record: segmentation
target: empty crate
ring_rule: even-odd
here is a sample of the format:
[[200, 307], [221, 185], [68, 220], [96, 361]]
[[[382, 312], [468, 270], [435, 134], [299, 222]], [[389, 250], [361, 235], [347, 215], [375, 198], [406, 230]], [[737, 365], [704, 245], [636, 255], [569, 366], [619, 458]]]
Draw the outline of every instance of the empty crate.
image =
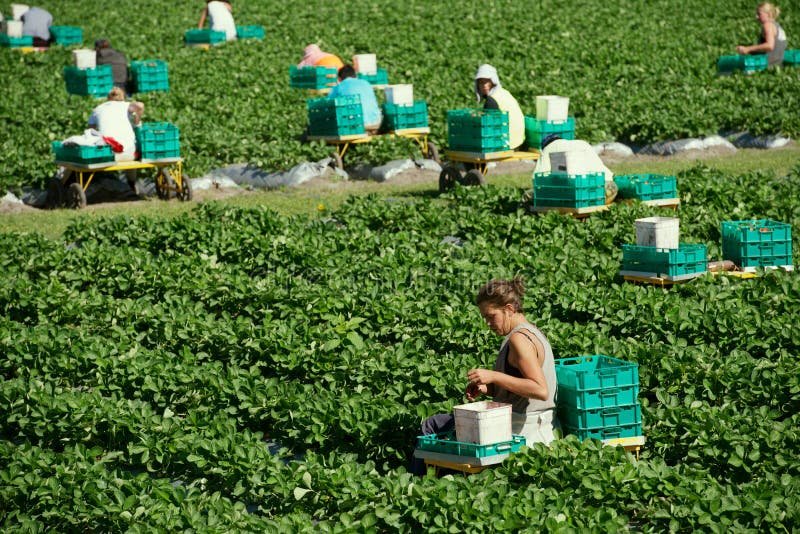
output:
[[577, 208], [601, 205], [605, 204], [605, 181], [603, 173], [596, 173], [581, 175], [574, 175], [558, 173], [535, 173], [533, 183], [533, 206], [538, 207], [556, 207]]
[[265, 31], [263, 26], [255, 25], [250, 25], [246, 26], [236, 26], [237, 39], [264, 39], [265, 35]]
[[461, 405], [453, 407], [453, 412], [455, 420], [455, 429], [457, 441], [465, 443], [472, 443], [481, 445], [512, 441], [512, 425], [511, 404], [488, 401], [480, 401]]
[[542, 142], [547, 135], [555, 134], [566, 140], [574, 140], [575, 136], [575, 121], [573, 117], [569, 117], [561, 121], [553, 121], [541, 120], [529, 116], [525, 116], [525, 132], [527, 145], [531, 148], [541, 149]]
[[634, 245], [622, 245], [623, 258], [622, 265], [622, 271], [640, 273], [644, 276], [668, 276], [673, 277], [704, 273], [707, 267], [706, 248], [705, 244], [693, 244], [679, 243], [679, 247], [673, 249]]
[[110, 65], [100, 65], [94, 68], [83, 69], [73, 66], [65, 66], [63, 70], [67, 93], [75, 95], [92, 96], [105, 96], [113, 87], [112, 69]]
[[618, 388], [639, 385], [638, 364], [603, 355], [589, 355], [555, 360], [556, 374], [559, 388], [564, 387], [579, 391], [606, 388]]
[[720, 73], [730, 73], [736, 71], [753, 72], [765, 70], [768, 65], [768, 59], [766, 54], [757, 54], [755, 55], [734, 55], [722, 56], [718, 58], [717, 66]]
[[161, 60], [138, 60], [130, 62], [130, 77], [133, 91], [139, 93], [157, 91], [169, 91], [168, 69], [166, 62]]
[[358, 72], [357, 75], [358, 78], [368, 81], [371, 85], [388, 85], [388, 73], [386, 69], [381, 68], [377, 68], [375, 73], [371, 73]]
[[82, 44], [82, 30], [80, 27], [66, 26], [51, 26], [50, 28], [51, 38], [52, 42], [63, 46], [78, 44]]
[[450, 455], [479, 458], [487, 457], [502, 454], [507, 454], [511, 452], [518, 452], [526, 443], [526, 439], [521, 436], [512, 436], [510, 440], [486, 444], [482, 444], [459, 442], [456, 437], [454, 432], [435, 435], [419, 436], [417, 439], [417, 448], [421, 450]]
[[108, 145], [85, 146], [81, 145], [65, 145], [58, 141], [52, 142], [52, 151], [56, 161], [70, 162], [74, 163], [89, 164], [112, 162], [115, 160], [112, 148]]
[[383, 105], [384, 123], [387, 129], [391, 131], [413, 128], [423, 128], [428, 126], [428, 121], [427, 104], [423, 101], [418, 101], [409, 106], [387, 103]]
[[209, 29], [193, 29], [191, 30], [187, 30], [184, 35], [186, 45], [210, 44], [213, 45], [222, 43], [226, 41], [226, 36], [225, 32], [219, 31], [213, 31]]
[[0, 33], [0, 46], [8, 48], [12, 48], [31, 47], [33, 44], [33, 38], [30, 36], [13, 37], [6, 34]]
[[333, 99], [321, 98], [307, 100], [307, 106], [309, 126], [309, 135], [314, 136], [327, 136], [331, 137], [360, 134], [365, 133], [361, 102], [359, 96], [344, 96]]
[[291, 66], [289, 74], [290, 78], [290, 87], [295, 88], [317, 90], [334, 86], [337, 82], [337, 70], [333, 67], [315, 66], [301, 67]]
[[472, 109], [449, 110], [447, 115], [448, 125], [448, 144], [450, 149], [456, 151], [475, 152], [482, 153], [509, 150], [509, 125], [507, 112], [498, 110]]
[[723, 258], [732, 261], [740, 267], [753, 267], [786, 266], [792, 265], [792, 248], [791, 225], [767, 219], [761, 220], [727, 221], [721, 224]]
[[800, 65], [800, 49], [791, 49], [784, 52], [784, 56], [783, 65], [786, 66], [796, 66]]
[[149, 160], [170, 159], [180, 157], [179, 128], [173, 124], [165, 122], [151, 122], [147, 123], [142, 123], [141, 126], [135, 129], [137, 145], [140, 153], [141, 160]]
[[634, 174], [630, 175], [619, 175], [614, 177], [614, 181], [618, 187], [619, 191], [619, 197], [623, 199], [636, 199], [644, 201], [662, 199], [670, 199], [678, 197], [676, 176], [672, 176], [653, 174]]

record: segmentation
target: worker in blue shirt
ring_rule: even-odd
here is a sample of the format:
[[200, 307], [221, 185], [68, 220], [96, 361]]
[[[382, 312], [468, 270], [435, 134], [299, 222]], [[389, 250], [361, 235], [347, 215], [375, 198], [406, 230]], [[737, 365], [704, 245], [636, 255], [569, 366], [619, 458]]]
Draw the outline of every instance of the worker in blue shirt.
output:
[[356, 77], [356, 73], [353, 67], [349, 65], [344, 65], [338, 72], [338, 77], [339, 83], [333, 87], [327, 97], [331, 99], [342, 96], [347, 96], [356, 95], [360, 97], [363, 113], [365, 128], [368, 131], [376, 131], [380, 128], [382, 120], [382, 114], [373, 89], [371, 84], [367, 81]]

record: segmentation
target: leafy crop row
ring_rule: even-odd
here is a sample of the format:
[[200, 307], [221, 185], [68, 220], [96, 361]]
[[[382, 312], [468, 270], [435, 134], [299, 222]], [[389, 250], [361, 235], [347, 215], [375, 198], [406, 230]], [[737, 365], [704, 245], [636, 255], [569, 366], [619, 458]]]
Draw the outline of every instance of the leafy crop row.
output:
[[[736, 43], [755, 41], [759, 29], [752, 17], [752, 1], [687, 1], [677, 9], [671, 0], [638, 3], [590, 0], [568, 5], [550, 0], [532, 2], [444, 2], [343, 1], [309, 8], [307, 3], [252, 1], [235, 8], [238, 23], [265, 25], [266, 40], [229, 43], [206, 52], [182, 46], [183, 31], [197, 24], [196, 6], [148, 0], [137, 4], [140, 17], [126, 17], [124, 27], [118, 23], [122, 13], [91, 0], [76, 0], [70, 3], [44, 2], [59, 24], [82, 26], [86, 44], [103, 35], [132, 59], [159, 58], [169, 63], [170, 92], [138, 95], [146, 104], [146, 117], [179, 125], [187, 172], [193, 177], [221, 165], [244, 162], [268, 169], [286, 168], [304, 160], [322, 158], [331, 151], [319, 142], [304, 144], [299, 140], [306, 126], [305, 101], [310, 95], [288, 87], [288, 66], [298, 61], [304, 44], [315, 41], [346, 59], [357, 53], [374, 52], [394, 83], [412, 83], [417, 97], [428, 102], [433, 141], [446, 145], [446, 111], [475, 105], [471, 79], [478, 64], [488, 61], [498, 67], [503, 84], [517, 96], [525, 112], [533, 113], [536, 94], [569, 95], [579, 137], [592, 141], [617, 140], [634, 144], [735, 130], [796, 136], [800, 131], [797, 114], [799, 69], [789, 68], [748, 76], [717, 77], [715, 58], [732, 52]], [[0, 55], [0, 70], [7, 88], [0, 103], [0, 186], [43, 185], [54, 171], [49, 142], [81, 132], [95, 100], [66, 94], [61, 68], [72, 61], [68, 50], [56, 48], [45, 54], [21, 54], [5, 48]], [[419, 153], [410, 140], [381, 140], [354, 148], [353, 158], [377, 162]], [[800, 34], [797, 14], [786, 8], [781, 21], [789, 36]]]
[[[123, 217], [75, 220], [62, 244], [33, 235], [0, 234], [0, 412], [0, 523], [5, 531], [199, 531], [490, 531], [495, 530], [790, 531], [797, 528], [800, 508], [800, 327], [795, 319], [800, 297], [800, 279], [792, 273], [769, 273], [753, 281], [707, 276], [669, 290], [619, 283], [620, 245], [634, 241], [634, 219], [663, 212], [636, 204], [618, 206], [581, 222], [560, 215], [532, 216], [520, 208], [521, 190], [489, 188], [458, 188], [443, 199], [352, 198], [338, 211], [310, 219], [209, 203], [171, 221]], [[404, 471], [421, 419], [461, 401], [466, 369], [492, 363], [499, 340], [484, 328], [472, 301], [477, 287], [489, 278], [520, 273], [530, 282], [525, 309], [551, 339], [557, 358], [599, 352], [639, 363], [646, 444], [639, 461], [619, 450], [568, 438], [547, 449], [536, 445], [499, 467], [471, 477], [415, 478]], [[680, 176], [682, 241], [707, 243], [712, 258], [720, 258], [720, 221], [764, 216], [798, 225], [800, 212], [793, 198], [800, 184], [800, 169], [781, 179], [759, 173], [731, 177], [699, 165]]]

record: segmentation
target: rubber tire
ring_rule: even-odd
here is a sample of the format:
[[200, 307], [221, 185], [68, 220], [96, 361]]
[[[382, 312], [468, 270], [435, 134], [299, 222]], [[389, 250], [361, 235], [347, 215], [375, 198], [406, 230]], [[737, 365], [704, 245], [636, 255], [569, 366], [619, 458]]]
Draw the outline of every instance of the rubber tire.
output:
[[436, 144], [432, 143], [433, 142], [428, 142], [427, 151], [426, 157], [431, 160], [435, 161], [437, 163], [441, 164], [439, 156], [439, 150]]
[[47, 193], [46, 204], [49, 209], [55, 209], [63, 207], [64, 203], [64, 188], [61, 179], [54, 177], [49, 180], [47, 187]]
[[446, 192], [454, 187], [456, 183], [461, 181], [461, 175], [459, 170], [455, 167], [450, 165], [445, 165], [439, 176], [439, 192], [442, 193]]
[[162, 200], [168, 200], [171, 198], [175, 184], [170, 171], [166, 168], [161, 168], [158, 173], [155, 185], [158, 198]]
[[73, 209], [82, 209], [86, 207], [87, 203], [85, 193], [81, 184], [77, 182], [74, 182], [69, 185], [66, 192], [67, 206]]
[[187, 176], [181, 174], [181, 189], [177, 193], [177, 198], [181, 201], [191, 201], [193, 196], [191, 181]]
[[461, 184], [465, 186], [479, 186], [483, 187], [486, 186], [486, 178], [478, 169], [472, 169], [467, 171], [461, 180]]

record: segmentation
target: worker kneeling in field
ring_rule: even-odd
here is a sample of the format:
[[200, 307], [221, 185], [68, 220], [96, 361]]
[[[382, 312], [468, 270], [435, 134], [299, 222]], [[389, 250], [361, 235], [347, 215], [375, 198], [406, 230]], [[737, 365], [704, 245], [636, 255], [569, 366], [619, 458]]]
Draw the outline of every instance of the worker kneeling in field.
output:
[[604, 173], [605, 189], [606, 204], [610, 204], [617, 196], [618, 188], [613, 179], [613, 172], [608, 169], [594, 150], [586, 141], [578, 140], [566, 140], [555, 134], [548, 134], [542, 141], [542, 149], [534, 171], [534, 178], [537, 173], [562, 173], [576, 175], [582, 175], [596, 173]]
[[[556, 438], [556, 433], [560, 427], [556, 414], [557, 382], [553, 352], [549, 341], [539, 329], [528, 321], [523, 313], [524, 283], [519, 277], [512, 280], [495, 279], [488, 282], [479, 290], [476, 301], [480, 314], [488, 327], [496, 334], [504, 337], [493, 370], [479, 368], [471, 369], [466, 376], [469, 381], [465, 394], [467, 400], [472, 401], [483, 395], [491, 395], [495, 402], [512, 404], [512, 433], [526, 437], [526, 444], [541, 443], [547, 445]], [[438, 434], [451, 431], [456, 427], [453, 414], [439, 414], [427, 418], [423, 423], [421, 429], [423, 435]], [[417, 474], [425, 474], [424, 461], [414, 457], [410, 470]]]
[[784, 30], [777, 21], [780, 12], [779, 8], [768, 2], [763, 2], [758, 5], [756, 12], [756, 18], [762, 26], [762, 30], [758, 44], [748, 46], [744, 45], [737, 46], [736, 49], [739, 54], [766, 54], [768, 59], [768, 66], [779, 66], [783, 64], [784, 58], [784, 54], [787, 48], [787, 38]]
[[324, 67], [335, 68], [338, 72], [344, 65], [341, 59], [336, 55], [322, 51], [317, 44], [310, 44], [304, 48], [304, 56], [300, 63], [296, 66], [299, 68], [311, 66], [320, 66]]
[[38, 47], [49, 47], [51, 39], [50, 28], [53, 23], [53, 17], [47, 10], [34, 6], [26, 10], [21, 16], [21, 20], [23, 24], [22, 34], [25, 36], [31, 36], [33, 46]]
[[376, 131], [380, 128], [382, 120], [382, 114], [379, 106], [372, 86], [368, 81], [357, 78], [355, 70], [351, 65], [346, 65], [338, 70], [338, 77], [339, 83], [330, 90], [328, 98], [333, 99], [340, 96], [359, 96], [361, 103], [365, 128], [368, 131]]
[[[111, 145], [115, 152], [115, 160], [119, 162], [135, 160], [136, 140], [134, 128], [140, 124], [144, 109], [144, 103], [135, 101], [131, 102], [125, 101], [125, 92], [121, 89], [115, 86], [108, 94], [107, 101], [101, 104], [94, 109], [88, 121], [89, 126], [96, 129], [105, 138], [109, 138], [113, 141]], [[136, 169], [125, 171], [127, 180], [132, 189], [136, 192]]]
[[496, 69], [487, 63], [479, 67], [475, 75], [475, 91], [479, 102], [484, 99], [484, 109], [498, 109], [508, 113], [509, 129], [509, 149], [515, 149], [521, 146], [525, 139], [525, 130], [524, 115], [518, 103], [511, 93], [502, 87]]
[[110, 65], [112, 69], [112, 77], [114, 86], [126, 91], [127, 90], [128, 70], [128, 64], [127, 59], [124, 53], [112, 48], [109, 40], [104, 38], [95, 41], [96, 61], [96, 65]]

